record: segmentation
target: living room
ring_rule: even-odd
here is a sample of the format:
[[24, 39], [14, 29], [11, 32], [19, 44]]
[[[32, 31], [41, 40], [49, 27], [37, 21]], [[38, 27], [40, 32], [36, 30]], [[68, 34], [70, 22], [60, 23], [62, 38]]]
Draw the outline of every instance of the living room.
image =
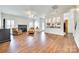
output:
[[[1, 10], [0, 8], [0, 29], [2, 29], [1, 31], [0, 46], [1, 44], [0, 52], [14, 52], [12, 53], [17, 52], [21, 52], [19, 53], [24, 52], [24, 53], [27, 52], [43, 52], [41, 53], [47, 52], [51, 52], [49, 53], [54, 52], [79, 52], [78, 50], [79, 46], [78, 35], [79, 29], [78, 31], [79, 27], [78, 25], [79, 23], [78, 19], [79, 12], [78, 10], [79, 6], [73, 5], [65, 6], [67, 5], [56, 5], [52, 6], [54, 5], [44, 6], [45, 5], [39, 6], [41, 5], [33, 6], [25, 6], [27, 5], [23, 6], [19, 6], [15, 5], [17, 6], [0, 6]], [[9, 39], [7, 40], [6, 41], [7, 35], [8, 34]], [[8, 33], [6, 35], [5, 33], [3, 34], [2, 34], [4, 31]], [[77, 21], [74, 21], [74, 18], [75, 20], [77, 16]], [[5, 36], [4, 40], [3, 41], [4, 34], [5, 34]], [[68, 24], [64, 26], [64, 23]], [[64, 28], [65, 26], [65, 30]], [[7, 30], [8, 29], [10, 30]], [[7, 41], [9, 42], [6, 42]]]

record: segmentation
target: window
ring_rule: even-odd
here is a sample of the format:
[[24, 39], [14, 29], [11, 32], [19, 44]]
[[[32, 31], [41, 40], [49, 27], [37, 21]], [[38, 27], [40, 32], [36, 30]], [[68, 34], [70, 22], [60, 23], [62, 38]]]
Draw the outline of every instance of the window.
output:
[[6, 20], [5, 25], [5, 26], [7, 29], [12, 28], [14, 28], [14, 20]]

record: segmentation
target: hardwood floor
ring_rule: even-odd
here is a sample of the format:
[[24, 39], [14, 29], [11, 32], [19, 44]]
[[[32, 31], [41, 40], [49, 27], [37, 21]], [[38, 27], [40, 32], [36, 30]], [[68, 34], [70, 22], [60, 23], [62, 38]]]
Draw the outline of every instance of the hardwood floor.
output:
[[79, 52], [74, 40], [72, 35], [63, 36], [51, 34], [49, 34], [42, 32], [38, 33], [40, 32], [36, 32], [34, 35], [30, 35], [27, 33], [23, 33], [22, 35], [16, 36], [11, 36], [12, 40], [11, 38], [11, 42], [1, 43], [0, 46], [0, 52], [3, 53], [12, 53], [10, 52], [14, 53], [18, 53], [16, 52], [21, 53], [27, 53], [25, 52], [32, 53], [53, 53], [51, 52], [56, 53], [74, 53]]

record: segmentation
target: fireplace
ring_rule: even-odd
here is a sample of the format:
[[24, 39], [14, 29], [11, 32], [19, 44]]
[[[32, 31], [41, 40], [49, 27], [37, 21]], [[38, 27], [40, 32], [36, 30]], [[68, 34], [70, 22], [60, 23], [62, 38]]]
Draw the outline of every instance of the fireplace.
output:
[[18, 25], [18, 29], [22, 30], [22, 32], [27, 32], [27, 25]]

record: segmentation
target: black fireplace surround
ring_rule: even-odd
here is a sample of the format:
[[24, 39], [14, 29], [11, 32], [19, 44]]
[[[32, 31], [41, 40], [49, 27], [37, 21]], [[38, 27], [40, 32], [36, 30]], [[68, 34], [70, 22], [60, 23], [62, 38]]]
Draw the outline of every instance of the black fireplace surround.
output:
[[22, 30], [22, 32], [27, 32], [27, 25], [18, 25], [18, 29]]

